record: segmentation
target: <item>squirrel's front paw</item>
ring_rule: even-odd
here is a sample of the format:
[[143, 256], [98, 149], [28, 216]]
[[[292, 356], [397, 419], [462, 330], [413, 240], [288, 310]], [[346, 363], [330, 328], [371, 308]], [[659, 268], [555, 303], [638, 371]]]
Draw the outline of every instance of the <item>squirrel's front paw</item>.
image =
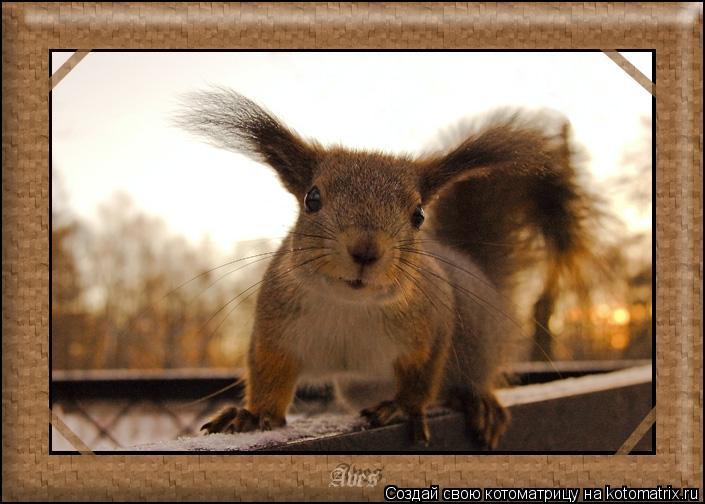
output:
[[244, 408], [229, 407], [222, 411], [211, 420], [202, 426], [200, 429], [206, 431], [206, 434], [219, 433], [250, 432], [256, 430], [262, 430], [264, 431], [283, 426], [286, 424], [285, 418], [264, 413], [260, 414], [255, 414]]
[[201, 426], [200, 430], [208, 434], [225, 432], [225, 430], [236, 417], [238, 413], [238, 408], [234, 407], [228, 407], [221, 411], [208, 422]]
[[369, 423], [373, 427], [378, 427], [390, 424], [401, 420], [406, 413], [411, 433], [411, 438], [413, 443], [420, 443], [428, 446], [430, 436], [425, 413], [420, 410], [406, 411], [395, 401], [390, 400], [384, 401], [373, 407], [364, 409], [360, 413]]

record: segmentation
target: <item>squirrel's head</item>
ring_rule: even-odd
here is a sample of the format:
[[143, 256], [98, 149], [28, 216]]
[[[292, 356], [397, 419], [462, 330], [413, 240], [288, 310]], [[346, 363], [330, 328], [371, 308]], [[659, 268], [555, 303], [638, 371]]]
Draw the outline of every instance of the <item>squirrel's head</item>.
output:
[[304, 140], [272, 115], [250, 100], [230, 90], [219, 89], [189, 95], [184, 112], [176, 119], [179, 125], [219, 147], [241, 152], [273, 168], [285, 186], [299, 201], [300, 214], [292, 234], [291, 273], [307, 285], [352, 301], [395, 299], [407, 283], [417, 275], [413, 266], [420, 261], [411, 252], [425, 224], [425, 210], [439, 191], [448, 184], [464, 176], [471, 166], [484, 163], [482, 148], [469, 154], [462, 146], [445, 155], [418, 161], [409, 157], [351, 150], [339, 147], [324, 148], [315, 142]]

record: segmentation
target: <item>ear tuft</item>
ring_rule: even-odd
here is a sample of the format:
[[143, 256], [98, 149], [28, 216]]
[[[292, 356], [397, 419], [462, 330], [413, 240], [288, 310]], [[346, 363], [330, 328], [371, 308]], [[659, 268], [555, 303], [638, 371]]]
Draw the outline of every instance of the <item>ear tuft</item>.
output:
[[307, 190], [311, 182], [317, 155], [316, 146], [305, 141], [294, 132], [289, 129], [274, 116], [251, 100], [231, 90], [224, 88], [216, 88], [212, 90], [189, 93], [181, 100], [182, 108], [174, 118], [174, 123], [179, 127], [204, 139], [214, 146], [244, 154], [255, 160], [265, 163], [274, 168], [289, 191], [298, 196]]

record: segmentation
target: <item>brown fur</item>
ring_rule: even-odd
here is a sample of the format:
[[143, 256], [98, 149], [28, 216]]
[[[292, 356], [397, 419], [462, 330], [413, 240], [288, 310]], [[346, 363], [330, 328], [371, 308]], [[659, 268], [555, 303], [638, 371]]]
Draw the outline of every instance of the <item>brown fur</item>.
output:
[[[519, 247], [521, 240], [541, 240], [555, 264], [569, 264], [588, 247], [586, 222], [590, 200], [577, 189], [574, 169], [556, 141], [537, 123], [523, 123], [518, 115], [507, 116], [473, 132], [451, 150], [422, 158], [354, 151], [339, 147], [325, 149], [313, 142], [304, 141], [256, 104], [232, 91], [220, 90], [194, 94], [178, 123], [219, 146], [245, 152], [273, 167], [286, 187], [300, 200], [300, 217], [267, 270], [258, 301], [249, 357], [246, 402], [241, 410], [228, 409], [203, 427], [208, 433], [268, 429], [282, 425], [299, 379], [393, 378], [397, 389], [386, 399], [361, 410], [372, 425], [383, 425], [406, 416], [410, 423], [412, 440], [428, 443], [425, 409], [438, 401], [467, 414], [469, 430], [491, 449], [496, 446], [508, 423], [508, 414], [493, 396], [501, 365], [510, 356], [511, 344], [519, 330], [501, 289], [533, 256], [535, 249]], [[303, 197], [314, 186], [320, 190], [322, 206], [318, 212], [307, 212]], [[417, 230], [411, 218], [419, 204], [429, 211], [427, 221]], [[488, 243], [501, 240], [511, 245], [506, 251], [493, 253]]]

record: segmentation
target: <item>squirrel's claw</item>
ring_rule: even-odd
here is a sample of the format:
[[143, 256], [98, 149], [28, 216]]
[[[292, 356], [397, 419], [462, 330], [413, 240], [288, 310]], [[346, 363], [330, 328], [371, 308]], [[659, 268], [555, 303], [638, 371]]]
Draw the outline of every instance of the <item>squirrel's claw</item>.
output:
[[430, 435], [425, 413], [418, 411], [407, 412], [395, 401], [390, 400], [384, 401], [373, 407], [364, 409], [360, 412], [361, 416], [365, 417], [372, 427], [378, 427], [401, 421], [405, 413], [406, 413], [411, 432], [411, 439], [414, 444], [422, 444], [427, 447], [430, 439]]
[[246, 409], [243, 408], [239, 410], [237, 415], [226, 429], [226, 433], [246, 432], [250, 432], [258, 429], [259, 425], [259, 421], [258, 417]]
[[430, 435], [426, 415], [422, 413], [409, 415], [409, 425], [411, 429], [411, 436], [413, 444], [420, 444], [424, 446], [428, 446], [430, 441]]
[[286, 424], [285, 419], [266, 414], [257, 415], [244, 408], [228, 407], [216, 415], [213, 419], [202, 426], [201, 430], [207, 434], [216, 433], [225, 433], [248, 432], [258, 430], [267, 431], [273, 428], [281, 427]]
[[472, 405], [467, 405], [466, 414], [469, 429], [483, 446], [484, 448], [492, 450], [496, 448], [501, 437], [507, 429], [509, 421], [509, 413], [507, 409], [499, 403], [493, 395], [488, 394], [484, 394], [475, 400]]
[[208, 422], [201, 426], [200, 430], [208, 434], [224, 432], [229, 425], [236, 417], [238, 413], [238, 407], [227, 407], [220, 412]]
[[387, 401], [383, 401], [372, 407], [364, 409], [360, 412], [361, 416], [365, 417], [372, 427], [378, 427], [386, 425], [399, 419], [403, 415], [403, 411], [395, 401], [389, 400]]

